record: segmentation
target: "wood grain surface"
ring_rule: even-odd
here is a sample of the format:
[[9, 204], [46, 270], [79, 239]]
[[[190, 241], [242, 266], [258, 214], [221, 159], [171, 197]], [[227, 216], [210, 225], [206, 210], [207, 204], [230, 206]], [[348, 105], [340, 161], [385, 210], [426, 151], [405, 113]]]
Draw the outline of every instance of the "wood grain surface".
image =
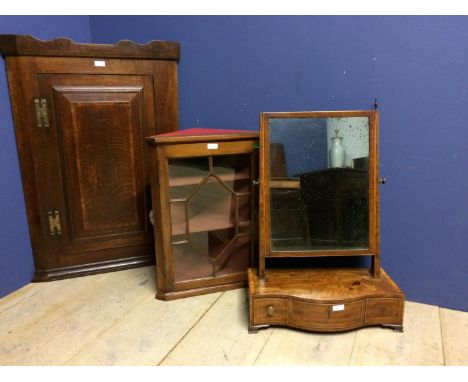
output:
[[412, 302], [405, 303], [405, 330], [402, 334], [378, 327], [331, 334], [314, 333], [288, 328], [272, 328], [253, 334], [248, 334], [248, 318], [247, 289], [242, 289], [188, 298], [164, 303], [154, 299], [154, 266], [45, 283], [30, 284], [0, 300], [0, 365], [275, 365], [444, 365], [468, 365], [468, 354], [466, 350], [468, 313]]

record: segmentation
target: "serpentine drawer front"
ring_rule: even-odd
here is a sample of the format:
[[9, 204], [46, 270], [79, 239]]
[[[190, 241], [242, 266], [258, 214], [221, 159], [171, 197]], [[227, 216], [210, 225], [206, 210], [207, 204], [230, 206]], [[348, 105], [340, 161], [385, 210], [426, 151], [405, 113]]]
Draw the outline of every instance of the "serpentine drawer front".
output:
[[268, 298], [253, 298], [253, 325], [285, 325], [307, 330], [328, 331], [336, 331], [352, 329], [367, 325], [378, 324], [401, 325], [402, 320], [403, 300], [399, 298], [370, 298], [357, 301], [332, 304], [326, 303], [309, 302], [295, 299], [274, 297]]
[[363, 321], [364, 305], [364, 301], [360, 301], [341, 304], [319, 304], [292, 300], [291, 325], [296, 327], [315, 330], [342, 330], [355, 328], [361, 325]]

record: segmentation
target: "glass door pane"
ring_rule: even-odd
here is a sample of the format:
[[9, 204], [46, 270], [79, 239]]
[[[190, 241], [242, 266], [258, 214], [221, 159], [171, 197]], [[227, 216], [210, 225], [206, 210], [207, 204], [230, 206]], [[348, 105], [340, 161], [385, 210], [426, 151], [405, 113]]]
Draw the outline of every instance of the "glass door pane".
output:
[[173, 261], [176, 282], [245, 272], [250, 262], [252, 226], [251, 221], [251, 156], [245, 155], [212, 156], [197, 158], [169, 159], [169, 179], [172, 233]]

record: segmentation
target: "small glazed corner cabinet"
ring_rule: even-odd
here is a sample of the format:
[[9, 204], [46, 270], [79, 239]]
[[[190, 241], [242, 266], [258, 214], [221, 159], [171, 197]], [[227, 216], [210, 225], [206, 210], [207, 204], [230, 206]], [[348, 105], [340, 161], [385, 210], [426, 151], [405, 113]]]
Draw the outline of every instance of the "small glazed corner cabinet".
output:
[[[379, 190], [378, 159], [378, 111], [358, 111], [262, 113], [260, 119], [260, 161], [259, 268], [249, 268], [249, 331], [254, 332], [261, 328], [276, 325], [315, 331], [343, 331], [369, 325], [381, 325], [402, 331], [404, 300], [404, 294], [380, 266], [379, 235]], [[370, 258], [370, 267], [363, 262]]]
[[147, 138], [151, 170], [157, 273], [157, 299], [170, 300], [242, 287], [246, 286], [247, 270], [252, 264], [257, 233], [255, 222], [255, 185], [258, 157], [258, 132], [237, 130], [189, 129]]
[[126, 40], [113, 45], [99, 44], [79, 44], [65, 38], [43, 41], [25, 35], [0, 35], [0, 52], [5, 57], [26, 206], [35, 266], [33, 281], [44, 281], [145, 265], [154, 264], [154, 236], [148, 214], [151, 208], [149, 170], [144, 136], [177, 130], [178, 126], [177, 81], [177, 67], [179, 56], [179, 44], [174, 42], [152, 41], [143, 46]]

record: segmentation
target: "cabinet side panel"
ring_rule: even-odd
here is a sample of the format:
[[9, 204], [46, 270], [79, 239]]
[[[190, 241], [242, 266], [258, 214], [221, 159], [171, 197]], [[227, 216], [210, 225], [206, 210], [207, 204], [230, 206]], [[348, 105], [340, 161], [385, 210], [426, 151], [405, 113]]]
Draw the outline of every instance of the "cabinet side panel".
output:
[[[157, 160], [157, 147], [153, 145], [148, 147], [148, 152], [151, 180], [151, 193], [153, 213], [154, 238], [160, 238], [163, 234], [163, 218], [161, 212], [161, 205], [162, 201], [160, 192], [161, 188], [161, 180]], [[155, 246], [156, 270], [156, 280], [158, 292], [162, 291], [162, 292], [166, 291], [166, 280], [164, 266], [164, 261], [163, 257], [164, 253], [163, 240], [155, 239]]]
[[178, 90], [177, 67], [177, 62], [173, 61], [154, 61], [155, 101], [156, 132], [160, 134], [177, 130], [178, 128]]
[[[170, 253], [171, 249], [170, 242], [170, 223], [168, 219], [170, 212], [168, 206], [168, 192], [167, 187], [168, 177], [166, 160], [162, 148], [151, 145], [147, 149], [150, 163], [152, 203], [154, 218], [154, 225], [156, 267], [158, 295], [161, 299], [165, 292], [170, 292], [174, 283]], [[154, 99], [155, 118], [153, 131], [150, 135], [174, 131], [178, 130], [178, 95], [177, 62], [154, 61], [153, 65]]]
[[174, 290], [174, 276], [172, 260], [171, 231], [168, 185], [168, 177], [167, 160], [165, 154], [165, 148], [151, 146], [151, 159], [152, 177], [153, 208], [155, 219], [155, 225], [154, 229], [156, 241], [157, 288], [158, 286], [158, 292], [168, 292]]
[[9, 87], [15, 130], [16, 141], [22, 180], [22, 185], [24, 193], [30, 235], [35, 264], [36, 268], [45, 266], [42, 254], [44, 250], [44, 245], [41, 224], [41, 218], [37, 190], [34, 177], [34, 160], [31, 148], [34, 144], [34, 135], [32, 129], [35, 124], [34, 115], [32, 112], [33, 98], [39, 93], [34, 74], [36, 70], [35, 60], [33, 58], [15, 57], [6, 57], [6, 64]]

